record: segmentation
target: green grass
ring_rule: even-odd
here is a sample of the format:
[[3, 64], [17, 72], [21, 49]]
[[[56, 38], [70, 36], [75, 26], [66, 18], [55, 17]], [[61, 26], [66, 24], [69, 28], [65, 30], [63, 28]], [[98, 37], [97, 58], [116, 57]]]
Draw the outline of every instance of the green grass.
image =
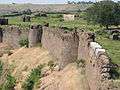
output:
[[22, 86], [23, 90], [33, 90], [34, 86], [39, 80], [42, 76], [42, 75], [41, 71], [44, 66], [45, 65], [39, 65], [39, 66], [32, 70], [30, 74], [27, 78], [25, 82], [24, 82]]
[[107, 52], [110, 56], [113, 62], [119, 64], [120, 64], [120, 41], [117, 41], [111, 40], [103, 36], [99, 36], [98, 38], [97, 36], [97, 41], [105, 48]]
[[16, 81], [15, 77], [14, 77], [10, 74], [8, 74], [6, 78], [6, 82], [3, 84], [2, 89], [3, 90], [14, 90], [15, 84], [16, 86]]
[[54, 26], [59, 27], [57, 26], [62, 26], [70, 28], [78, 27], [77, 28], [87, 29], [93, 31], [100, 28], [98, 25], [95, 25], [89, 24], [84, 20], [81, 18], [77, 20], [71, 21], [60, 21], [62, 20], [61, 16], [60, 18], [57, 18], [56, 14], [53, 14], [53, 17], [50, 13], [50, 15], [47, 16], [49, 17], [39, 17], [33, 18], [32, 17], [31, 22], [22, 22], [21, 16], [13, 17], [8, 17], [9, 21], [9, 25], [10, 24], [18, 25], [23, 27], [27, 27], [32, 24], [44, 24], [42, 23], [47, 22], [51, 25], [49, 26]]

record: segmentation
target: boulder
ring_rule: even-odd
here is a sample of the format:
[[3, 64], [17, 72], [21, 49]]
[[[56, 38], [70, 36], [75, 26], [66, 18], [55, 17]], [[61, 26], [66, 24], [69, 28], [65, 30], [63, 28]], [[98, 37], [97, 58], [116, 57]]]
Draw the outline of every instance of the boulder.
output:
[[95, 51], [97, 49], [101, 49], [103, 47], [98, 44], [99, 43], [94, 42], [90, 42], [90, 47]]
[[103, 80], [109, 79], [111, 77], [109, 73], [102, 73], [101, 76]]
[[110, 70], [110, 68], [103, 68], [101, 71], [101, 73], [108, 73]]
[[98, 49], [95, 50], [95, 54], [97, 57], [99, 53], [105, 53], [105, 49], [96, 48]]

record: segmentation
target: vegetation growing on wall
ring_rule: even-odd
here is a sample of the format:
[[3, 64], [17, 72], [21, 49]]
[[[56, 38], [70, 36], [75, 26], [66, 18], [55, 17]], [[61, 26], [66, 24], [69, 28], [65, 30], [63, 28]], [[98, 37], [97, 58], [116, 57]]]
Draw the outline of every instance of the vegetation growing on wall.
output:
[[26, 37], [22, 37], [24, 38], [20, 38], [19, 43], [21, 47], [25, 46], [28, 47], [29, 43], [28, 38]]
[[53, 70], [55, 66], [54, 61], [50, 61], [49, 60], [48, 65], [51, 71]]
[[80, 67], [84, 68], [85, 66], [85, 60], [81, 59], [80, 60], [76, 60], [77, 66]]

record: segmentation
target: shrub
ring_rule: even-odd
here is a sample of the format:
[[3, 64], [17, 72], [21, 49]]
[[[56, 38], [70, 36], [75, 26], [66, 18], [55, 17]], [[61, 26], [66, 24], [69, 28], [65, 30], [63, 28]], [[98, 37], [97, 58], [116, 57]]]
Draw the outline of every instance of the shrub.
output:
[[4, 51], [5, 54], [11, 55], [12, 54], [11, 49], [13, 48], [5, 48]]
[[53, 70], [55, 65], [54, 62], [55, 61], [50, 61], [49, 60], [48, 65], [51, 70]]
[[8, 74], [6, 78], [6, 82], [3, 84], [2, 89], [3, 90], [13, 90], [15, 86], [16, 82], [16, 79], [12, 76], [10, 75], [12, 74]]
[[62, 18], [60, 18], [59, 21], [62, 22], [65, 20]]
[[3, 64], [0, 60], [0, 77], [2, 74], [3, 68]]
[[34, 87], [35, 83], [39, 82], [38, 81], [42, 76], [42, 75], [41, 71], [44, 65], [39, 65], [37, 68], [33, 69], [28, 77], [24, 83], [23, 82], [22, 88], [25, 90], [32, 90]]
[[111, 77], [113, 79], [119, 79], [120, 77], [120, 72], [119, 71], [120, 69], [118, 65], [113, 63], [113, 65], [110, 71]]
[[84, 68], [85, 66], [85, 60], [81, 59], [80, 60], [76, 60], [77, 66], [80, 67]]
[[29, 43], [28, 38], [24, 38], [26, 37], [22, 38], [19, 40], [19, 44], [21, 47], [24, 46], [28, 47]]

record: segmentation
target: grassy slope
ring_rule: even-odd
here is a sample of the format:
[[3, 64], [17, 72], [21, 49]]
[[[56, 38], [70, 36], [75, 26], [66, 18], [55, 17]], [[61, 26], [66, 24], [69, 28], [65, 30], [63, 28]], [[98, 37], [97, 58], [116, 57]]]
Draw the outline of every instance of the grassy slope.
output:
[[[89, 24], [84, 20], [81, 18], [77, 20], [71, 21], [61, 21], [60, 22], [61, 18], [56, 18], [56, 15], [50, 14], [47, 18], [43, 17], [32, 18], [32, 21], [30, 22], [22, 22], [20, 17], [9, 17], [9, 22], [10, 24], [14, 24], [21, 25], [23, 27], [29, 26], [29, 25], [34, 23], [37, 24], [43, 24], [45, 22], [49, 22], [50, 24], [50, 26], [61, 26], [59, 25], [65, 26], [71, 28], [77, 27], [80, 28], [87, 30], [93, 31], [94, 32], [100, 30], [102, 30], [102, 28], [98, 25]], [[97, 41], [105, 48], [112, 59], [113, 62], [120, 64], [120, 47], [119, 49], [120, 45], [120, 41], [114, 41], [107, 38], [102, 35], [101, 36], [97, 35]]]
[[98, 42], [102, 44], [101, 45], [105, 48], [112, 59], [113, 62], [119, 64], [120, 64], [120, 41], [114, 41], [109, 39], [102, 36], [99, 36], [97, 39]]

